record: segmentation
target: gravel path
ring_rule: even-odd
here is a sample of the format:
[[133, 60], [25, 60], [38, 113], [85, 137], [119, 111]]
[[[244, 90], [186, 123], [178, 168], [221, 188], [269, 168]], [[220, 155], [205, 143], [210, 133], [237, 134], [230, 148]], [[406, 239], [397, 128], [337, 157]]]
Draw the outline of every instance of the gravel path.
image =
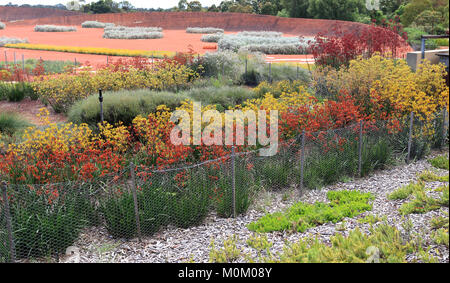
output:
[[[206, 219], [203, 225], [187, 229], [182, 229], [170, 227], [151, 237], [144, 238], [140, 243], [136, 240], [127, 241], [112, 239], [104, 228], [91, 228], [84, 231], [75, 245], [80, 248], [80, 262], [186, 262], [190, 261], [201, 262], [208, 262], [211, 241], [215, 240], [216, 246], [220, 247], [222, 241], [233, 235], [237, 236], [239, 240], [238, 247], [249, 253], [254, 251], [244, 243], [254, 233], [247, 229], [246, 225], [258, 219], [266, 213], [283, 210], [291, 205], [297, 200], [295, 190], [291, 189], [282, 192], [272, 193], [262, 193], [255, 204], [251, 207], [247, 214], [234, 219], [222, 219], [212, 215]], [[316, 235], [325, 242], [329, 242], [329, 238], [336, 233], [346, 234], [358, 226], [363, 232], [367, 232], [371, 224], [362, 224], [357, 221], [369, 214], [387, 218], [388, 223], [397, 227], [400, 231], [404, 232], [401, 223], [406, 220], [398, 213], [398, 209], [404, 201], [389, 201], [385, 195], [404, 185], [417, 180], [417, 173], [433, 168], [425, 159], [411, 164], [398, 166], [390, 169], [376, 172], [366, 178], [353, 180], [349, 182], [336, 184], [320, 190], [309, 191], [302, 196], [301, 200], [310, 203], [321, 201], [327, 202], [326, 193], [330, 190], [359, 190], [365, 192], [370, 192], [376, 197], [373, 203], [373, 210], [362, 214], [352, 219], [344, 219], [343, 223], [327, 224], [309, 229], [304, 233], [283, 232], [267, 233], [268, 240], [273, 244], [271, 249], [273, 253], [281, 252], [285, 241], [295, 242], [302, 237]], [[448, 246], [433, 244], [430, 238], [431, 230], [429, 222], [434, 216], [448, 216], [448, 207], [437, 210], [422, 214], [413, 214], [408, 216], [414, 226], [412, 230], [421, 233], [427, 247], [431, 247], [430, 253], [438, 258], [440, 262], [449, 262], [449, 250]], [[427, 183], [427, 188], [436, 188], [443, 185], [439, 182]], [[416, 255], [408, 255], [407, 260], [411, 262], [419, 259]], [[447, 170], [438, 170], [440, 175], [449, 175]], [[427, 158], [433, 157], [443, 153], [434, 153]]]

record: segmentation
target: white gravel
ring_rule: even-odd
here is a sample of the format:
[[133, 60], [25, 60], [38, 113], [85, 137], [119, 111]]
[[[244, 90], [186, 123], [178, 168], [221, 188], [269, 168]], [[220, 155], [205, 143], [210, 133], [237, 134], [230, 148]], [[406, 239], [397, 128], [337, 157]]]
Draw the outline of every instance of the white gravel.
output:
[[[208, 262], [211, 241], [214, 240], [219, 248], [222, 241], [233, 235], [237, 236], [239, 240], [239, 247], [246, 252], [253, 252], [251, 248], [247, 246], [246, 241], [253, 233], [246, 228], [248, 224], [258, 219], [266, 213], [283, 210], [299, 200], [294, 187], [282, 192], [261, 194], [256, 202], [245, 215], [240, 216], [235, 219], [223, 219], [214, 215], [208, 216], [203, 225], [186, 229], [170, 227], [150, 237], [144, 238], [141, 243], [137, 239], [129, 241], [112, 239], [104, 228], [94, 228], [86, 229], [74, 245], [80, 249], [80, 262], [150, 262], [154, 263], [175, 262]], [[404, 232], [401, 224], [405, 219], [398, 213], [398, 209], [404, 201], [391, 201], [385, 196], [396, 189], [418, 179], [416, 174], [432, 168], [426, 159], [406, 165], [398, 166], [371, 174], [369, 177], [336, 184], [320, 190], [307, 191], [301, 198], [302, 201], [313, 203], [317, 201], [327, 201], [326, 194], [328, 190], [359, 190], [365, 192], [371, 192], [375, 197], [372, 210], [352, 219], [344, 219], [345, 223], [327, 224], [309, 229], [306, 233], [281, 232], [267, 233], [268, 240], [273, 243], [272, 252], [276, 253], [281, 251], [286, 240], [295, 243], [299, 238], [312, 235], [316, 235], [325, 242], [329, 242], [329, 238], [336, 233], [346, 234], [357, 227], [366, 233], [371, 224], [362, 224], [357, 221], [369, 214], [387, 218], [388, 223], [397, 227], [400, 231]], [[434, 216], [448, 216], [448, 207], [422, 214], [408, 215], [414, 226], [412, 231], [420, 232], [425, 242], [425, 247], [431, 247], [430, 253], [438, 258], [440, 262], [449, 262], [449, 250], [448, 246], [433, 244], [430, 239], [431, 231], [429, 222]], [[416, 254], [406, 256], [408, 261], [413, 262], [419, 260]], [[443, 184], [436, 182], [426, 184], [430, 188], [435, 188]], [[439, 174], [446, 175], [449, 171], [439, 170]], [[433, 153], [428, 159], [434, 156], [447, 153]], [[345, 224], [345, 230], [337, 229]]]

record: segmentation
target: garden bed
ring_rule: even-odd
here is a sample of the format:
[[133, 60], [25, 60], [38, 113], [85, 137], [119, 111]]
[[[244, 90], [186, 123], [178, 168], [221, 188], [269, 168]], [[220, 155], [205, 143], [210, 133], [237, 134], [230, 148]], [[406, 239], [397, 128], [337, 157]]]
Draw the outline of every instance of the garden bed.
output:
[[[135, 239], [129, 241], [112, 239], [104, 228], [90, 228], [83, 231], [74, 245], [80, 249], [80, 262], [191, 262], [208, 262], [211, 248], [210, 244], [213, 239], [217, 248], [232, 235], [236, 235], [238, 242], [237, 247], [256, 257], [256, 253], [245, 242], [255, 234], [247, 229], [248, 224], [257, 220], [267, 213], [271, 213], [286, 209], [298, 200], [298, 188], [292, 187], [278, 192], [263, 192], [245, 215], [241, 215], [235, 219], [224, 219], [211, 214], [201, 225], [187, 229], [169, 228], [150, 237], [143, 238], [141, 242]], [[304, 194], [300, 200], [307, 203], [313, 203], [319, 201], [326, 201], [327, 192], [333, 190], [356, 190], [373, 194], [373, 210], [362, 214], [354, 218], [347, 218], [336, 224], [330, 223], [308, 229], [305, 233], [289, 232], [291, 231], [266, 233], [268, 241], [272, 243], [271, 252], [275, 254], [282, 252], [285, 241], [294, 242], [312, 235], [325, 243], [330, 244], [330, 237], [336, 233], [347, 236], [352, 229], [359, 228], [363, 233], [368, 233], [371, 223], [360, 223], [369, 215], [385, 218], [387, 223], [397, 228], [405, 238], [416, 231], [423, 237], [425, 249], [429, 248], [429, 254], [435, 257], [441, 262], [449, 262], [449, 246], [434, 244], [431, 239], [432, 231], [429, 223], [433, 217], [448, 217], [448, 207], [442, 208], [422, 214], [411, 214], [405, 217], [413, 222], [409, 232], [404, 229], [405, 218], [399, 214], [398, 209], [404, 201], [391, 201], [387, 199], [387, 195], [400, 187], [418, 179], [417, 174], [433, 168], [426, 159], [406, 165], [399, 165], [386, 170], [376, 172], [367, 177], [333, 185], [320, 190], [311, 190]], [[407, 254], [406, 260], [410, 262], [423, 261], [418, 254]], [[437, 182], [427, 184], [428, 188], [436, 188], [443, 185]], [[439, 175], [448, 175], [448, 171], [439, 170]], [[427, 158], [442, 154], [442, 152], [435, 152]], [[44, 261], [57, 261], [57, 258], [41, 260]], [[383, 222], [379, 221], [375, 226]]]

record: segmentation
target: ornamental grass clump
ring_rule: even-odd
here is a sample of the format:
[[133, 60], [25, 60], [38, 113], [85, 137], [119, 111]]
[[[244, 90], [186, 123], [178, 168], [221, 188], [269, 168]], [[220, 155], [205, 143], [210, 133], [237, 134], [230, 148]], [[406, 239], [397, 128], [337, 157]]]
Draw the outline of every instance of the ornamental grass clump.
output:
[[212, 42], [216, 43], [223, 37], [223, 33], [215, 33], [213, 34], [207, 34], [202, 36], [201, 41], [204, 42]]
[[224, 30], [220, 28], [208, 27], [203, 28], [201, 27], [189, 27], [186, 29], [186, 33], [203, 34], [211, 34], [220, 33], [224, 33]]
[[162, 28], [158, 27], [133, 27], [116, 26], [112, 27], [106, 27], [104, 31], [103, 38], [112, 39], [159, 39], [164, 37], [164, 34], [162, 32]]
[[106, 23], [95, 21], [86, 21], [81, 24], [82, 28], [102, 28], [113, 27], [116, 25], [112, 23]]
[[73, 26], [66, 26], [48, 25], [36, 25], [34, 29], [35, 32], [76, 32], [77, 30], [77, 28]]

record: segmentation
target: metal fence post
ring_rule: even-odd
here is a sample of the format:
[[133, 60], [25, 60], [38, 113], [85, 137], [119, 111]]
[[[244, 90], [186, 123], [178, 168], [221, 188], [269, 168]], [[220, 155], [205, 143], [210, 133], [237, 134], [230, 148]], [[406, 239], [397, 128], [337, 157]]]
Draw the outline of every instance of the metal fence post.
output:
[[245, 74], [247, 74], [248, 70], [248, 60], [246, 57], [245, 62]]
[[141, 231], [139, 215], [139, 210], [137, 198], [136, 187], [135, 167], [133, 163], [130, 163], [130, 169], [132, 185], [132, 190], [134, 205], [135, 214], [137, 230], [137, 233], [139, 241], [141, 241], [142, 236], [141, 235]]
[[305, 147], [305, 141], [306, 139], [305, 130], [303, 130], [301, 138], [301, 147], [300, 166], [300, 191], [299, 193], [300, 197], [301, 197], [303, 193], [304, 181], [304, 171]]
[[5, 64], [7, 64], [8, 63], [7, 58], [7, 52], [6, 51], [4, 52], [5, 58]]
[[12, 231], [12, 227], [11, 220], [9, 204], [7, 194], [7, 186], [6, 182], [4, 182], [2, 188], [2, 192], [4, 203], [4, 210], [6, 222], [6, 226], [8, 234], [9, 247], [10, 253], [10, 261], [14, 263], [16, 261], [16, 257], [14, 240]]
[[107, 56], [106, 60], [107, 58], [107, 65], [109, 65], [109, 56]]
[[413, 126], [414, 112], [411, 112], [410, 117], [409, 133], [408, 148], [407, 159], [407, 163], [411, 162], [410, 161], [411, 155], [412, 142], [413, 130]]
[[362, 176], [362, 155], [363, 137], [363, 120], [360, 120], [359, 135], [358, 155], [358, 174], [361, 178]]
[[272, 68], [272, 63], [269, 63], [269, 82], [272, 83], [272, 69], [271, 66]]
[[104, 121], [103, 110], [103, 102], [102, 89], [99, 89], [99, 94], [100, 110], [100, 118], [102, 125]]
[[236, 218], [236, 182], [235, 163], [235, 148], [236, 147], [232, 146], [231, 160], [232, 172], [232, 206], [233, 218]]
[[14, 65], [16, 65], [16, 52], [13, 52]]
[[23, 53], [22, 55], [22, 66], [23, 72], [25, 69], [25, 61]]
[[74, 65], [76, 68], [77, 64], [77, 60], [75, 56], [74, 61]]
[[296, 71], [296, 78], [298, 81], [299, 77], [299, 66], [297, 62]]
[[444, 147], [445, 145], [446, 139], [447, 123], [447, 111], [446, 107], [444, 107], [443, 112], [443, 119], [442, 136], [442, 143], [441, 147]]

